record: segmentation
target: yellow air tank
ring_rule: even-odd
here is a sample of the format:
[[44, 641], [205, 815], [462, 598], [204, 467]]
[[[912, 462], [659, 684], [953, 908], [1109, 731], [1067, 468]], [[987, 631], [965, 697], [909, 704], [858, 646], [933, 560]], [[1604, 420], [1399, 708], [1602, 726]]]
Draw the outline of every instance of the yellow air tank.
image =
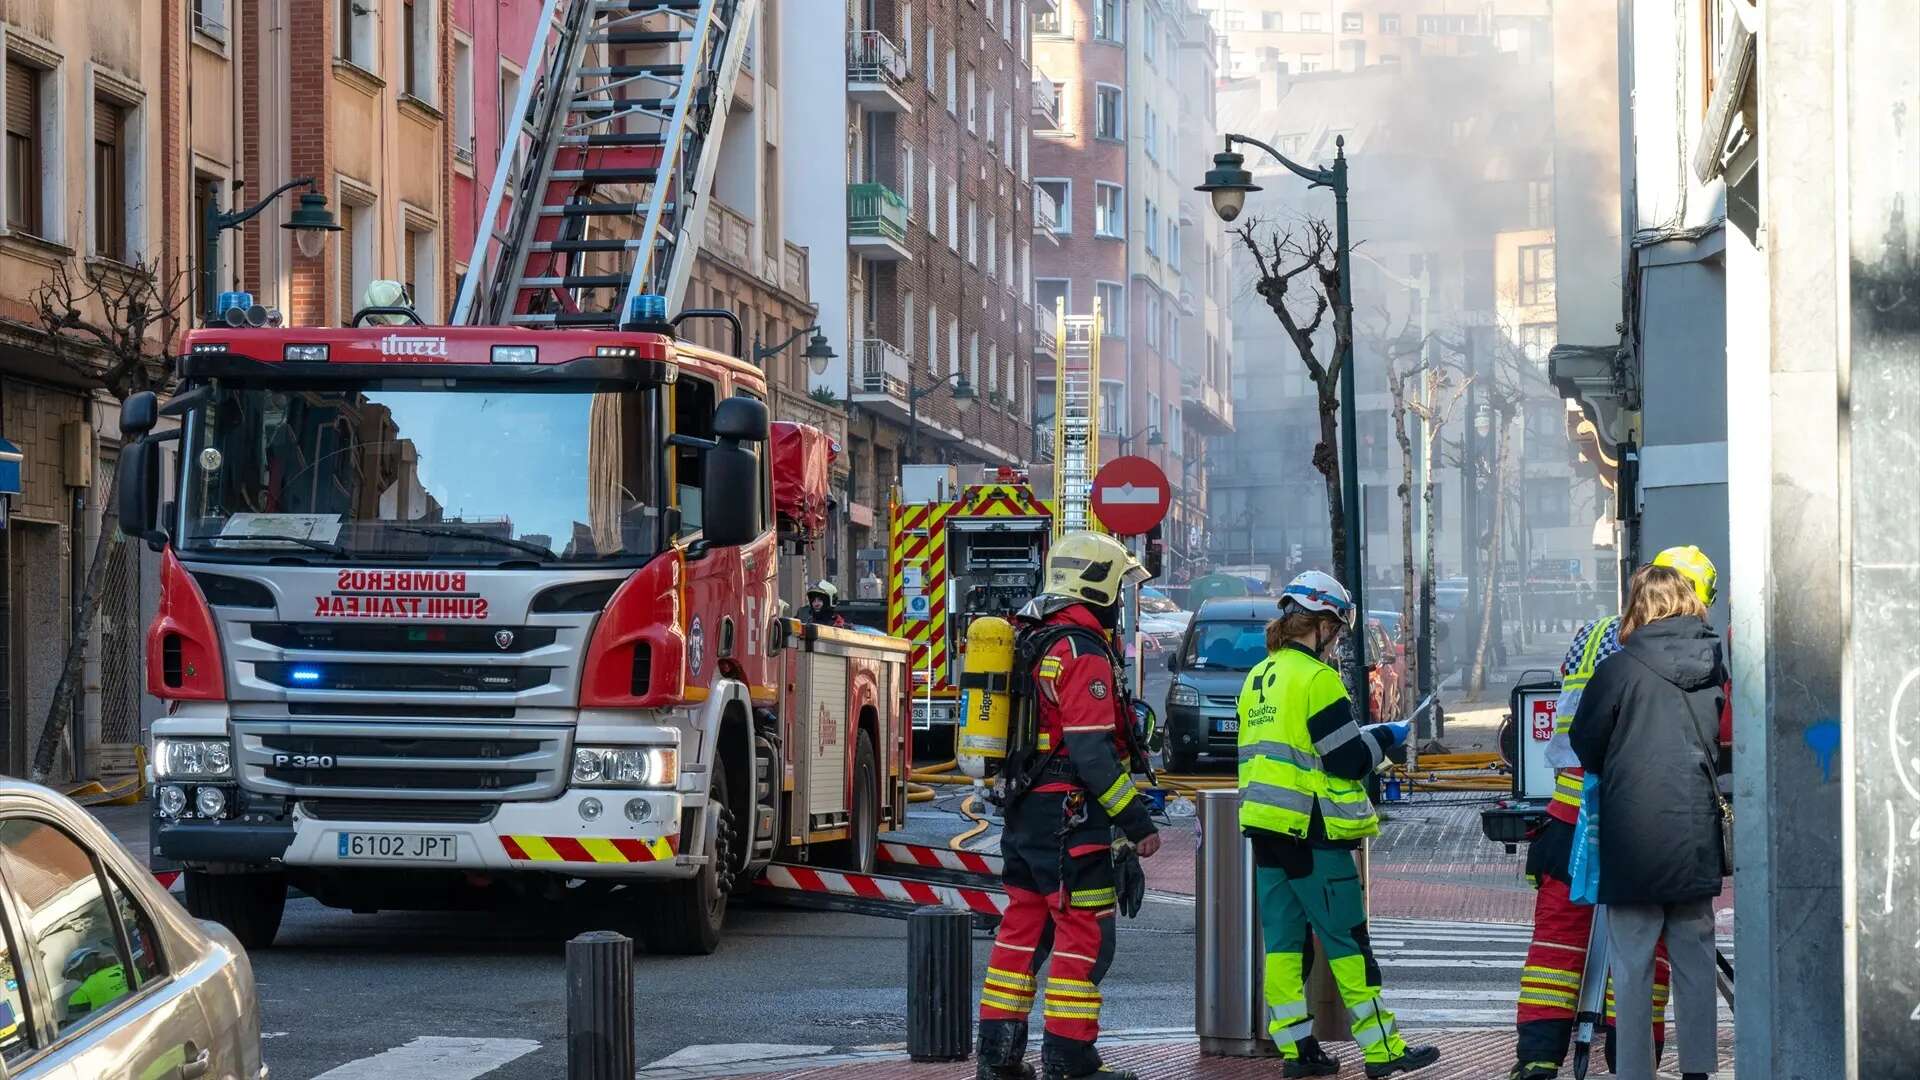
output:
[[995, 774], [1007, 756], [1011, 705], [1010, 690], [1015, 648], [1015, 629], [1009, 621], [997, 616], [984, 616], [974, 619], [968, 629], [963, 679], [962, 725], [956, 747], [958, 766], [964, 774], [978, 781]]

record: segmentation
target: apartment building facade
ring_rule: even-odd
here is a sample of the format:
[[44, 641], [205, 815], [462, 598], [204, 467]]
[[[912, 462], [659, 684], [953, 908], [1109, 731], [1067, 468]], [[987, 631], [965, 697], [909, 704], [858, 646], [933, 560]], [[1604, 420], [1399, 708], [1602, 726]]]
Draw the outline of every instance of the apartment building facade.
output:
[[1490, 51], [1549, 53], [1551, 0], [1301, 0], [1204, 0], [1203, 5], [1221, 34], [1219, 67], [1230, 78], [1250, 77], [1266, 66], [1277, 66], [1282, 72], [1353, 71], [1375, 64], [1400, 63], [1419, 56], [1458, 56]]
[[[1224, 305], [1202, 306], [1209, 290], [1208, 259], [1224, 258], [1223, 231], [1192, 185], [1219, 138], [1213, 107], [1213, 37], [1191, 0], [1125, 4], [1112, 0], [1061, 0], [1055, 11], [1035, 16], [1035, 81], [1051, 90], [1057, 122], [1034, 135], [1033, 148], [1036, 200], [1042, 208], [1033, 284], [1036, 305], [1084, 315], [1099, 301], [1105, 334], [1101, 343], [1101, 457], [1137, 454], [1154, 460], [1186, 495], [1204, 488], [1202, 439], [1231, 428], [1224, 353], [1228, 315]], [[1195, 548], [1204, 548], [1204, 501], [1185, 496], [1173, 506], [1163, 540], [1174, 557], [1171, 573], [1176, 580], [1190, 572]], [[1037, 419], [1051, 420], [1054, 381], [1041, 371], [1033, 409]], [[1214, 362], [1207, 362], [1208, 334], [1215, 340]]]
[[813, 389], [847, 405], [849, 551], [860, 558], [847, 574], [865, 578], [881, 564], [890, 494], [905, 462], [949, 462], [968, 469], [1024, 465], [1032, 455], [1031, 397], [1035, 316], [1029, 293], [1031, 204], [1028, 138], [1032, 72], [1027, 3], [1010, 0], [857, 0], [846, 7], [844, 64], [830, 89], [819, 67], [823, 21], [788, 19], [781, 36], [790, 99], [807, 107], [783, 109], [784, 142], [801, 166], [789, 172], [795, 236], [814, 253], [814, 295], [823, 329], [843, 358], [812, 378]]

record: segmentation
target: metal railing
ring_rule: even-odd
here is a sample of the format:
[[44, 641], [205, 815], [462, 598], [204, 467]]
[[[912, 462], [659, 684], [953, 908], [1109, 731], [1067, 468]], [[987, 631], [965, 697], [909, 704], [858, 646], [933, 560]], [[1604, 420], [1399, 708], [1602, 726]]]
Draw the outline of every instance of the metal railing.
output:
[[1033, 332], [1036, 351], [1042, 351], [1051, 356], [1057, 351], [1058, 338], [1056, 314], [1053, 306], [1036, 303], [1033, 306]]
[[869, 394], [883, 394], [905, 400], [908, 394], [911, 360], [904, 351], [882, 339], [868, 338], [858, 342], [861, 365], [861, 374], [858, 391]]
[[808, 248], [785, 241], [782, 285], [789, 293], [802, 298], [810, 298], [810, 252]]
[[867, 82], [882, 82], [897, 88], [911, 77], [909, 58], [888, 37], [876, 30], [859, 30], [850, 33], [848, 51], [848, 81]]
[[848, 229], [851, 236], [877, 236], [904, 243], [908, 227], [908, 212], [904, 199], [882, 183], [859, 183], [848, 186]]
[[1059, 104], [1057, 90], [1052, 80], [1043, 74], [1036, 72], [1032, 78], [1031, 89], [1031, 112], [1037, 120], [1043, 120], [1046, 127], [1057, 127], [1059, 122]]
[[1058, 204], [1046, 189], [1036, 184], [1033, 188], [1034, 227], [1036, 231], [1052, 233], [1058, 229]]

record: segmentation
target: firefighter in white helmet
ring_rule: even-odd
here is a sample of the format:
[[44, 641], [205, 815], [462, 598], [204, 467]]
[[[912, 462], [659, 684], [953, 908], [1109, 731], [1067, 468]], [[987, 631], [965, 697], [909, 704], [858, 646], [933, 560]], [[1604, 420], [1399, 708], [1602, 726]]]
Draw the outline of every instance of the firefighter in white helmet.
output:
[[838, 594], [837, 587], [828, 579], [821, 579], [808, 589], [806, 595], [807, 605], [802, 614], [802, 622], [837, 627], [846, 627], [845, 619], [834, 610]]

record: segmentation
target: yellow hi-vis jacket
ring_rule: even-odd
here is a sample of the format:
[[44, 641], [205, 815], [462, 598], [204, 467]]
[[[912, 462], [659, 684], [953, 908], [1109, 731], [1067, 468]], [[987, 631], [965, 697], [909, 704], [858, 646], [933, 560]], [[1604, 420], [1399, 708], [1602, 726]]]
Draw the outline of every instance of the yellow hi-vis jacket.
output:
[[1384, 752], [1373, 736], [1363, 732], [1353, 720], [1344, 685], [1336, 671], [1302, 647], [1288, 645], [1272, 653], [1249, 673], [1239, 697], [1238, 775], [1241, 799], [1238, 822], [1245, 827], [1306, 839], [1316, 838], [1313, 827], [1316, 807], [1326, 840], [1351, 840], [1378, 835], [1378, 820], [1362, 782]]

